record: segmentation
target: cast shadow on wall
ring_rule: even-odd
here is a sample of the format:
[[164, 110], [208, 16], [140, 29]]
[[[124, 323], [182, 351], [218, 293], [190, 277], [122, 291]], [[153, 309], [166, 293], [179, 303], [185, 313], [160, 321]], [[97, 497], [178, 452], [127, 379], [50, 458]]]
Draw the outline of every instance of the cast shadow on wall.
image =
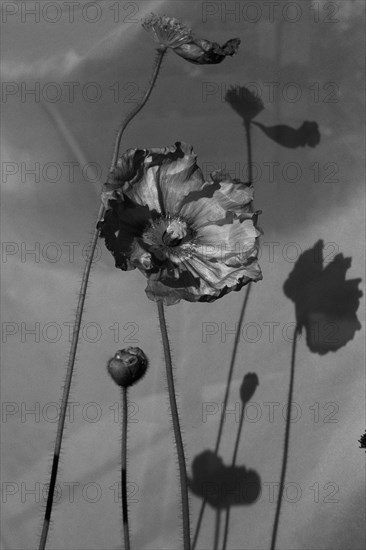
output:
[[272, 533], [270, 550], [275, 550], [280, 519], [289, 453], [291, 418], [291, 405], [293, 401], [296, 357], [296, 347], [298, 336], [305, 327], [307, 346], [311, 352], [323, 355], [331, 351], [335, 352], [353, 339], [356, 331], [362, 328], [356, 314], [362, 294], [358, 287], [361, 278], [346, 280], [346, 273], [351, 264], [351, 258], [346, 258], [341, 254], [336, 254], [332, 261], [324, 267], [324, 241], [318, 240], [313, 247], [301, 254], [283, 287], [285, 295], [295, 303], [296, 321], [292, 346], [289, 388], [288, 393], [286, 423], [282, 462], [278, 495]]
[[282, 124], [271, 126], [266, 126], [259, 122], [252, 120], [256, 117], [265, 109], [264, 105], [261, 99], [249, 89], [243, 86], [237, 86], [229, 89], [226, 94], [225, 99], [233, 109], [241, 116], [244, 125], [248, 131], [252, 124], [260, 128], [265, 135], [280, 145], [287, 148], [293, 149], [308, 146], [314, 148], [320, 143], [320, 134], [318, 124], [313, 121], [304, 121], [300, 127], [296, 129], [290, 126]]
[[[214, 536], [214, 550], [218, 548], [221, 524], [221, 513], [225, 510], [225, 519], [222, 549], [226, 550], [228, 539], [231, 507], [248, 505], [256, 502], [261, 490], [261, 482], [258, 473], [243, 466], [237, 466], [236, 462], [244, 416], [245, 407], [253, 394], [259, 382], [256, 374], [246, 374], [240, 389], [240, 395], [242, 403], [241, 415], [231, 465], [225, 465], [218, 452], [222, 434], [223, 424], [238, 346], [241, 326], [246, 308], [251, 285], [248, 285], [241, 312], [229, 369], [222, 412], [215, 450], [206, 450], [194, 458], [192, 465], [192, 478], [188, 480], [191, 492], [202, 499], [202, 502], [192, 545], [194, 550], [196, 545], [206, 504], [216, 510], [216, 522]], [[307, 145], [311, 147], [317, 146], [320, 141], [320, 135], [317, 123], [305, 121], [298, 130], [286, 125], [268, 127], [252, 120], [263, 111], [264, 107], [263, 101], [247, 88], [241, 86], [229, 88], [225, 98], [230, 105], [241, 117], [244, 125], [249, 170], [248, 177], [248, 185], [253, 185], [253, 176], [252, 172], [253, 160], [252, 141], [251, 137], [253, 125], [257, 126], [264, 132], [266, 136], [285, 147], [294, 148]]]
[[[218, 443], [215, 450], [206, 450], [196, 456], [192, 463], [192, 477], [188, 479], [189, 490], [195, 495], [203, 500], [192, 547], [195, 548], [201, 525], [202, 516], [207, 503], [216, 511], [216, 518], [214, 534], [213, 550], [217, 550], [220, 538], [221, 522], [221, 514], [225, 511], [225, 519], [222, 549], [226, 550], [228, 539], [231, 507], [254, 504], [260, 496], [261, 490], [261, 482], [259, 474], [254, 469], [248, 469], [243, 465], [236, 464], [245, 414], [245, 407], [254, 394], [259, 382], [257, 374], [247, 372], [240, 387], [241, 411], [231, 464], [225, 465], [222, 458], [218, 454]], [[222, 415], [226, 413], [224, 407]], [[219, 436], [222, 434], [219, 429]]]
[[[346, 280], [346, 273], [351, 265], [351, 258], [344, 257], [341, 253], [335, 255], [332, 261], [324, 267], [324, 242], [320, 240], [315, 243], [313, 247], [301, 254], [288, 278], [284, 284], [284, 294], [293, 301], [295, 305], [296, 322], [299, 333], [305, 328], [307, 345], [311, 352], [323, 355], [331, 351], [335, 352], [353, 339], [356, 332], [361, 329], [361, 324], [356, 315], [362, 293], [358, 286], [362, 282], [360, 278]], [[338, 246], [334, 243], [329, 243], [333, 248]]]
[[189, 480], [189, 487], [193, 494], [206, 499], [209, 504], [214, 508], [225, 508], [236, 505], [251, 504], [257, 499], [260, 489], [260, 479], [258, 474], [253, 470], [248, 470], [243, 466], [236, 466], [236, 461], [243, 424], [246, 405], [254, 394], [259, 382], [257, 375], [254, 373], [247, 373], [244, 378], [240, 388], [240, 398], [242, 403], [239, 424], [233, 454], [231, 466], [225, 466], [222, 460], [217, 453], [209, 450], [204, 451], [193, 460], [192, 467], [193, 478]]

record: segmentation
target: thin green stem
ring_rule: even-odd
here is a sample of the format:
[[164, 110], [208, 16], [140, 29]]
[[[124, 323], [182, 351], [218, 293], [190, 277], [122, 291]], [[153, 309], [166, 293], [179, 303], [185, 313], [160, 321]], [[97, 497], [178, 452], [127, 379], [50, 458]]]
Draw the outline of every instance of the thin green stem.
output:
[[127, 438], [128, 416], [128, 391], [127, 387], [122, 387], [122, 434], [121, 457], [121, 481], [122, 503], [122, 509], [123, 529], [125, 550], [130, 550], [129, 524], [128, 519], [128, 511], [127, 488]]
[[[39, 546], [39, 550], [45, 550], [51, 517], [53, 505], [56, 482], [58, 472], [59, 460], [67, 410], [72, 379], [75, 364], [81, 324], [84, 308], [87, 288], [92, 264], [99, 235], [98, 223], [103, 219], [106, 208], [101, 204], [97, 217], [94, 232], [89, 247], [89, 254], [85, 264], [80, 288], [71, 344], [65, 380], [61, 402], [60, 415], [58, 421], [57, 431], [52, 464], [46, 507]], [[145, 93], [141, 101], [127, 116], [122, 123], [117, 134], [114, 145], [111, 165], [108, 177], [108, 181], [113, 181], [115, 167], [117, 162], [122, 136], [130, 123], [146, 104], [154, 87], [166, 50], [160, 48], [154, 64], [152, 76]]]
[[165, 319], [164, 306], [162, 300], [157, 301], [160, 326], [164, 351], [170, 406], [177, 452], [178, 458], [179, 471], [181, 494], [181, 499], [183, 523], [183, 538], [184, 550], [190, 550], [191, 546], [190, 539], [190, 524], [189, 509], [188, 488], [186, 466], [183, 443], [181, 433], [178, 411], [175, 393], [173, 373], [170, 347]]

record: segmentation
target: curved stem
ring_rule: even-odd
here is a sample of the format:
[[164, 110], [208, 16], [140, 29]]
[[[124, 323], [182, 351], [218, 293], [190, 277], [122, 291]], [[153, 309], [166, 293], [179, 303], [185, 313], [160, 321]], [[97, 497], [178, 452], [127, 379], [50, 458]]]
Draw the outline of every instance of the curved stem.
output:
[[140, 103], [138, 103], [134, 109], [129, 113], [121, 125], [116, 137], [112, 159], [110, 173], [112, 173], [115, 167], [118, 158], [121, 140], [123, 134], [126, 128], [129, 124], [141, 110], [144, 106], [148, 100], [150, 96], [157, 79], [162, 63], [164, 57], [167, 52], [167, 48], [163, 47], [159, 47], [157, 51], [158, 52], [156, 57], [154, 66], [153, 71], [150, 82]]
[[291, 416], [291, 406], [293, 395], [296, 351], [297, 335], [299, 334], [299, 330], [296, 325], [293, 338], [290, 377], [289, 390], [288, 394], [287, 407], [286, 424], [284, 446], [282, 466], [276, 510], [272, 535], [271, 546], [270, 545], [271, 550], [275, 550], [278, 529], [283, 495], [287, 466], [290, 436]]
[[[55, 488], [58, 471], [60, 453], [64, 429], [71, 384], [74, 368], [81, 324], [85, 301], [87, 288], [92, 264], [99, 235], [98, 223], [103, 219], [106, 208], [101, 204], [96, 220], [94, 232], [90, 244], [88, 257], [85, 264], [80, 288], [71, 344], [65, 380], [61, 402], [60, 415], [58, 421], [57, 431], [53, 457], [47, 501], [39, 547], [39, 550], [45, 550], [51, 517], [54, 497]], [[129, 124], [146, 104], [149, 98], [156, 81], [166, 50], [160, 48], [154, 64], [152, 76], [145, 93], [141, 101], [127, 116], [122, 123], [117, 135], [114, 146], [111, 165], [108, 177], [108, 181], [113, 180], [113, 175], [117, 160], [122, 136]]]
[[181, 499], [183, 522], [183, 534], [184, 550], [190, 550], [191, 546], [190, 541], [190, 522], [189, 511], [188, 488], [184, 450], [180, 428], [180, 424], [176, 400], [174, 384], [170, 346], [167, 331], [164, 310], [164, 306], [162, 300], [157, 301], [160, 326], [164, 351], [170, 406], [178, 458], [179, 472], [181, 492]]
[[122, 503], [122, 514], [123, 524], [124, 542], [125, 550], [130, 550], [129, 524], [128, 519], [127, 483], [127, 435], [128, 413], [128, 392], [127, 387], [122, 387], [122, 435], [121, 458], [121, 481]]

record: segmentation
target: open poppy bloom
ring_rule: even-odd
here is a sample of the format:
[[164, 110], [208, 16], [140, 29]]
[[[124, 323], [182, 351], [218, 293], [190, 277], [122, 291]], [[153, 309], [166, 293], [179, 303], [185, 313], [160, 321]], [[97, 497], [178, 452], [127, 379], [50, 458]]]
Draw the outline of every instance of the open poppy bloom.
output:
[[233, 290], [238, 290], [251, 281], [262, 279], [261, 271], [257, 261], [259, 231], [256, 226], [258, 212], [252, 212], [253, 188], [219, 171], [212, 173], [209, 181], [205, 182], [191, 145], [176, 141], [174, 146], [152, 149], [130, 149], [118, 160], [114, 183], [104, 185], [102, 200], [107, 207], [104, 219], [99, 223], [100, 233], [115, 259], [116, 267], [125, 270], [138, 268], [148, 279], [146, 293], [151, 300], [162, 299], [166, 305], [177, 303], [182, 299], [190, 301], [213, 301]]
[[152, 32], [155, 41], [164, 49], [171, 48], [176, 54], [192, 63], [199, 64], [216, 64], [220, 63], [228, 56], [233, 56], [238, 50], [240, 43], [240, 39], [236, 38], [230, 40], [221, 46], [218, 43], [194, 37], [190, 28], [180, 22], [179, 20], [165, 16], [159, 16], [153, 13], [143, 21], [143, 26], [145, 30]]

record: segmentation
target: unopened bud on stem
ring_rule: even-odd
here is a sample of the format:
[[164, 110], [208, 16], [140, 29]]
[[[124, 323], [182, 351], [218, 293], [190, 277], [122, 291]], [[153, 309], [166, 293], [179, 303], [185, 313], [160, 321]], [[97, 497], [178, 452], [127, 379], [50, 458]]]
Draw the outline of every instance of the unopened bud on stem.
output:
[[110, 375], [116, 384], [122, 387], [128, 387], [133, 385], [139, 381], [145, 374], [148, 366], [148, 361], [146, 356], [140, 348], [136, 347], [130, 347], [117, 351], [114, 357], [109, 360], [107, 364], [107, 369]]

